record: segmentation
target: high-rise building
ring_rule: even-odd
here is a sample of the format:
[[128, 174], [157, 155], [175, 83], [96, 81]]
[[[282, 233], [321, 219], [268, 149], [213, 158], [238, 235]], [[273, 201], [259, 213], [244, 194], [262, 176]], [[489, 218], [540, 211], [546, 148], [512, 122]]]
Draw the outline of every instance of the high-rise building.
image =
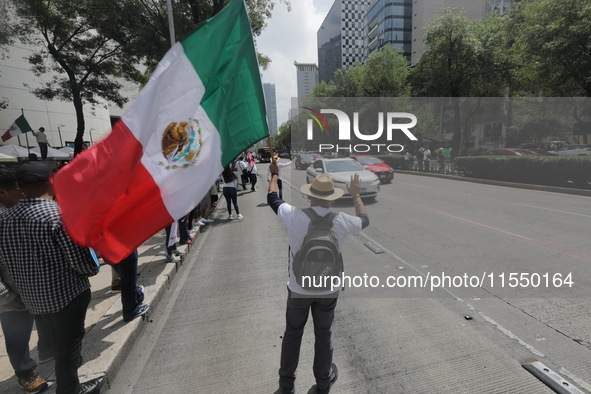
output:
[[412, 46], [411, 63], [415, 64], [426, 50], [426, 46], [424, 42], [424, 28], [430, 23], [432, 19], [439, 17], [444, 7], [448, 7], [460, 9], [464, 11], [468, 19], [473, 20], [482, 19], [485, 15], [486, 5], [487, 1], [495, 1], [493, 0], [447, 0], [443, 1], [427, 0], [413, 0], [412, 9]]
[[411, 55], [412, 33], [412, 10], [413, 0], [400, 0], [396, 1], [388, 0], [376, 0], [367, 10], [364, 17], [364, 59], [386, 45], [392, 46], [396, 51], [404, 56], [410, 61]]
[[340, 68], [348, 68], [362, 62], [364, 58], [363, 18], [368, 7], [374, 0], [336, 0], [332, 6], [317, 33], [318, 59], [319, 76], [321, 81], [329, 82], [333, 77], [334, 72]]
[[275, 84], [268, 83], [264, 83], [263, 86], [268, 123], [270, 135], [278, 134], [277, 113], [276, 92], [275, 88]]
[[486, 0], [485, 13], [488, 14], [496, 12], [502, 15], [506, 14], [510, 6], [513, 2], [516, 2], [520, 0]]
[[293, 62], [297, 69], [297, 96], [300, 98], [304, 97], [312, 93], [314, 88], [318, 82], [319, 78], [318, 66], [314, 63], [299, 63], [295, 61]]

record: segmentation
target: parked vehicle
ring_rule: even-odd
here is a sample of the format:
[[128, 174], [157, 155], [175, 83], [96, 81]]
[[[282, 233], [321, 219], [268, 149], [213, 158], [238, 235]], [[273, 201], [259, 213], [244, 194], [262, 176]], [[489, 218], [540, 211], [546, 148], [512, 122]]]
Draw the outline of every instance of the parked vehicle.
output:
[[550, 152], [549, 153], [555, 154], [559, 156], [591, 156], [591, 144], [578, 144], [576, 145], [569, 145]]
[[380, 180], [374, 173], [364, 168], [357, 161], [350, 158], [334, 159], [326, 159], [322, 158], [315, 161], [312, 165], [308, 167], [306, 175], [307, 183], [312, 183], [313, 179], [319, 174], [327, 174], [332, 177], [335, 182], [335, 187], [343, 189], [345, 193], [342, 198], [346, 199], [351, 197], [346, 187], [346, 182], [350, 182], [352, 175], [356, 173], [360, 175], [361, 187], [360, 194], [362, 198], [368, 198], [375, 199], [379, 193], [380, 187]]
[[517, 156], [538, 156], [543, 155], [536, 152], [528, 149], [506, 148], [502, 148], [500, 149], [496, 149], [492, 150], [482, 153], [482, 155], [496, 155]]
[[376, 157], [369, 155], [354, 155], [350, 157], [352, 158], [360, 163], [363, 167], [372, 172], [376, 174], [382, 183], [391, 183], [394, 178], [394, 170], [387, 164], [382, 160]]

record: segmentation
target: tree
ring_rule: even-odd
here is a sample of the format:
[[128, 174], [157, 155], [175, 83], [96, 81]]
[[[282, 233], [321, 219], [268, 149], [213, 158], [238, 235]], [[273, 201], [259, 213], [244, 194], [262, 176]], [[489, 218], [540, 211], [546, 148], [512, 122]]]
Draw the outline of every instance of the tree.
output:
[[[13, 20], [5, 17], [0, 19], [0, 59], [7, 58], [7, 53], [5, 47], [11, 44], [14, 40], [16, 33], [16, 26]], [[0, 15], [10, 15], [10, 5], [11, 3], [7, 0], [0, 0]], [[0, 110], [5, 109], [8, 105], [8, 101], [6, 98], [0, 97]]]
[[336, 71], [330, 83], [322, 82], [315, 86], [313, 96], [318, 97], [401, 97], [408, 96], [410, 90], [407, 79], [410, 73], [408, 61], [401, 55], [395, 52], [393, 48], [387, 46], [368, 57], [366, 64], [359, 64], [349, 69], [340, 68]]
[[[151, 72], [170, 47], [170, 31], [169, 27], [166, 0], [88, 0], [93, 2], [93, 8], [101, 11], [92, 15], [88, 15], [89, 23], [101, 30], [109, 31], [113, 25], [128, 32], [123, 41], [120, 35], [114, 33], [111, 37], [125, 47], [126, 51], [142, 59], [148, 68], [147, 73]], [[175, 41], [181, 40], [209, 18], [217, 14], [231, 0], [176, 0], [173, 5], [173, 13], [175, 36]], [[289, 10], [290, 4], [289, 0], [246, 0], [252, 30], [255, 37], [260, 35], [272, 13], [275, 4], [279, 2], [285, 4]], [[269, 65], [270, 59], [266, 56], [259, 54], [259, 62], [264, 69]]]
[[587, 0], [530, 0], [519, 3], [512, 11], [509, 31], [515, 42], [514, 47], [520, 65], [519, 76], [526, 89], [549, 96], [578, 96], [591, 97], [591, 3]]
[[[112, 101], [121, 107], [127, 100], [118, 92], [122, 86], [115, 78], [122, 78], [134, 81], [141, 81], [141, 75], [135, 67], [138, 62], [137, 57], [125, 52], [119, 43], [88, 23], [89, 16], [99, 13], [92, 6], [92, 2], [85, 0], [70, 1], [66, 0], [16, 0], [14, 4], [21, 19], [22, 40], [31, 44], [36, 48], [28, 60], [32, 65], [33, 72], [37, 75], [52, 73], [51, 78], [40, 87], [31, 91], [39, 98], [50, 100], [57, 99], [74, 103], [77, 121], [77, 131], [75, 141], [75, 154], [79, 153], [82, 149], [85, 126], [83, 107], [87, 104], [96, 105], [100, 103], [99, 98]], [[126, 34], [124, 30], [117, 30], [114, 25], [109, 31], [109, 35], [119, 34], [119, 41], [125, 41]]]
[[508, 42], [504, 27], [506, 22], [501, 16], [493, 15], [480, 22], [469, 21], [462, 12], [452, 8], [445, 8], [441, 17], [433, 20], [426, 33], [425, 40], [428, 48], [417, 64], [410, 78], [412, 82], [414, 95], [429, 97], [450, 97], [453, 116], [454, 148], [462, 154], [468, 149], [472, 123], [476, 114], [480, 111], [482, 100], [468, 100], [465, 113], [462, 113], [462, 97], [502, 97], [511, 83], [512, 62], [508, 48]]

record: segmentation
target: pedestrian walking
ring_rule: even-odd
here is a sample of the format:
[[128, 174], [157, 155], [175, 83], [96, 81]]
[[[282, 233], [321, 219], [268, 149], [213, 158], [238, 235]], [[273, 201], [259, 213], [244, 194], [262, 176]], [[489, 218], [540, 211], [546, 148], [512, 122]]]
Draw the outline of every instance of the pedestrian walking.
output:
[[251, 191], [256, 191], [255, 187], [258, 179], [258, 170], [253, 158], [248, 165], [247, 169], [248, 175], [249, 173], [251, 187]]
[[104, 376], [80, 384], [78, 370], [82, 363], [81, 350], [81, 342], [84, 335], [84, 323], [91, 296], [89, 277], [97, 274], [99, 270], [98, 262], [90, 251], [77, 245], [67, 234], [61, 221], [59, 207], [53, 199], [54, 193], [50, 178], [52, 171], [44, 162], [28, 162], [21, 165], [16, 172], [17, 184], [26, 197], [0, 216], [0, 264], [7, 266], [23, 302], [29, 311], [40, 316], [46, 326], [50, 328], [53, 337], [57, 394], [80, 394], [97, 393], [105, 382]]
[[340, 212], [336, 213], [330, 210], [332, 203], [344, 194], [343, 190], [334, 187], [332, 178], [326, 174], [320, 174], [309, 184], [302, 186], [299, 190], [309, 198], [310, 207], [307, 211], [297, 208], [283, 201], [278, 195], [278, 185], [279, 167], [274, 159], [270, 166], [271, 178], [268, 191], [268, 203], [287, 230], [289, 246], [289, 270], [288, 293], [286, 311], [286, 327], [282, 343], [281, 358], [279, 373], [280, 393], [295, 393], [295, 380], [303, 332], [310, 310], [313, 316], [315, 339], [315, 350], [313, 370], [316, 381], [316, 394], [327, 394], [338, 377], [338, 370], [333, 361], [333, 352], [332, 331], [335, 309], [340, 288], [322, 290], [304, 289], [298, 282], [294, 269], [295, 257], [303, 246], [309, 231], [312, 218], [332, 219], [332, 230], [338, 241], [339, 259], [342, 244], [347, 235], [359, 232], [369, 224], [367, 211], [360, 196], [360, 180], [357, 174], [352, 177], [346, 188], [352, 197], [357, 217]]
[[241, 220], [244, 216], [239, 212], [239, 208], [237, 200], [237, 179], [234, 173], [230, 168], [226, 167], [222, 173], [222, 177], [224, 182], [223, 187], [223, 194], [226, 200], [228, 215], [228, 220], [234, 219], [234, 216], [232, 214], [232, 205], [233, 205], [237, 215], [236, 218]]
[[236, 163], [236, 168], [239, 175], [241, 179], [241, 185], [244, 191], [245, 189], [246, 191], [246, 183], [248, 182], [249, 178], [247, 174], [247, 164], [245, 161], [244, 157], [241, 156], [237, 162]]

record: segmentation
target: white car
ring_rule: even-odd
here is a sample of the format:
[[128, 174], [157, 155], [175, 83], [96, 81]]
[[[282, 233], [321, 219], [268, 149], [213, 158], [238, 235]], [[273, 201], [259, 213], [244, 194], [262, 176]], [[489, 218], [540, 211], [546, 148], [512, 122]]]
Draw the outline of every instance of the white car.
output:
[[311, 183], [316, 176], [320, 174], [327, 174], [333, 178], [336, 187], [343, 189], [345, 193], [342, 198], [352, 198], [348, 191], [345, 182], [350, 182], [352, 175], [357, 173], [360, 177], [361, 185], [360, 196], [366, 198], [375, 199], [380, 191], [380, 180], [376, 174], [366, 169], [353, 159], [349, 158], [344, 158], [340, 159], [319, 159], [314, 161], [312, 165], [308, 167], [306, 175], [307, 183]]
[[591, 145], [585, 144], [579, 144], [577, 145], [568, 145], [553, 151], [549, 151], [549, 153], [554, 154], [560, 156], [587, 156], [591, 155]]

